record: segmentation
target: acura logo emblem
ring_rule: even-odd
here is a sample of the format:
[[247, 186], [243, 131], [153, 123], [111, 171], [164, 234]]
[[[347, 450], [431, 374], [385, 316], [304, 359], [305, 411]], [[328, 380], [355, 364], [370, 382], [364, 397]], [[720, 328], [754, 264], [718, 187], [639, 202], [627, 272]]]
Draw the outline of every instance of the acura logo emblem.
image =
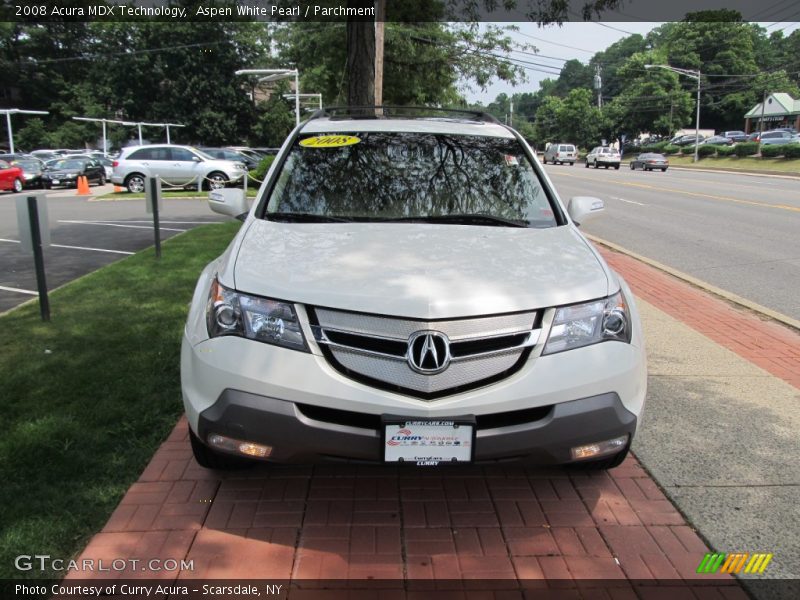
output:
[[444, 371], [448, 366], [451, 360], [449, 338], [444, 334], [437, 331], [419, 331], [414, 333], [409, 337], [407, 355], [407, 361], [412, 370], [422, 374], [431, 375]]

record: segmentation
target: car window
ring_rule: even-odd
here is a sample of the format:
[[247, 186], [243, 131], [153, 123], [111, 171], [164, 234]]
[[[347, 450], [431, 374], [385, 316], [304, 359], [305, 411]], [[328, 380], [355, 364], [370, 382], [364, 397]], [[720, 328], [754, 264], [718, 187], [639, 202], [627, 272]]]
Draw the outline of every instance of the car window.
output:
[[348, 132], [351, 144], [337, 147], [315, 147], [306, 140], [328, 136], [306, 136], [294, 143], [283, 166], [267, 203], [267, 213], [301, 213], [352, 220], [371, 220], [433, 219], [456, 215], [479, 215], [508, 220], [536, 227], [551, 227], [557, 225], [552, 204], [537, 174], [517, 139], [424, 133]]
[[190, 151], [186, 149], [182, 148], [171, 148], [171, 159], [175, 161], [192, 161], [195, 155]]
[[10, 168], [10, 165], [6, 162], [2, 160], [0, 160], [0, 169], [6, 169]]
[[128, 157], [129, 160], [149, 160], [151, 157], [151, 149], [148, 148], [144, 149], [137, 150], [131, 153]]

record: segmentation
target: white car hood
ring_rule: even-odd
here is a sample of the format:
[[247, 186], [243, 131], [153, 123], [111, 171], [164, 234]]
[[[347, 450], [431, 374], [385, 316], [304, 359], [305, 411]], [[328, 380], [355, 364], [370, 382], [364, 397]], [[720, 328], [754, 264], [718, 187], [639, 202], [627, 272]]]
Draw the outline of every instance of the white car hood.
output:
[[233, 276], [237, 291], [311, 305], [429, 320], [520, 311], [590, 300], [607, 295], [609, 283], [604, 266], [572, 226], [537, 229], [436, 224], [386, 223], [284, 223], [255, 219], [245, 233], [235, 263]]

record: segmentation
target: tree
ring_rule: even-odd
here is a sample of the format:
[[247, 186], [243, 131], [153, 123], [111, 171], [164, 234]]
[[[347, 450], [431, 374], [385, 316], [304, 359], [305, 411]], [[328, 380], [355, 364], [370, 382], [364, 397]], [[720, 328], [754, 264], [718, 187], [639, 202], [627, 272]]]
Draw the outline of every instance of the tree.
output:
[[537, 111], [533, 128], [535, 139], [538, 145], [557, 141], [560, 136], [560, 122], [559, 118], [563, 106], [563, 102], [558, 96], [551, 96], [546, 98]]
[[602, 115], [600, 110], [593, 102], [593, 96], [590, 90], [583, 88], [576, 88], [571, 91], [563, 101], [557, 116], [561, 140], [572, 142], [581, 147], [588, 147], [598, 143], [602, 124]]

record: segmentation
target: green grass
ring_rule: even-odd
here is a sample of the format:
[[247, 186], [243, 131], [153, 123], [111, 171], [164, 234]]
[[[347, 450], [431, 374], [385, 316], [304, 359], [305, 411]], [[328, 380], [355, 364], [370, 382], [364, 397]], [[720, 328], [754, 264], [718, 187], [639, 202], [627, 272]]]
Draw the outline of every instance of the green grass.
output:
[[52, 321], [42, 323], [37, 301], [0, 317], [0, 405], [0, 578], [45, 576], [37, 572], [20, 573], [14, 569], [13, 558], [20, 554], [44, 554], [67, 559], [83, 548], [91, 535], [100, 530], [130, 484], [135, 481], [182, 412], [179, 377], [179, 355], [181, 335], [196, 280], [203, 267], [224, 249], [240, 226], [238, 222], [203, 226], [164, 243], [161, 261], [155, 259], [152, 247], [86, 276], [51, 294]]
[[[780, 173], [800, 174], [800, 159], [768, 158], [747, 157], [743, 158], [733, 157], [709, 157], [703, 158], [695, 165], [699, 168], [720, 168], [746, 170], [773, 171]], [[692, 156], [676, 156], [672, 155], [668, 157], [671, 166], [695, 166]]]
[[[162, 190], [162, 198], [166, 199], [171, 198], [195, 198], [204, 200], [208, 198], [208, 191], [199, 192], [195, 189], [182, 189], [180, 190]], [[125, 191], [116, 193], [114, 192], [96, 196], [97, 199], [105, 200], [126, 199], [141, 199], [145, 197], [145, 193], [133, 193]], [[247, 198], [256, 197], [258, 190], [258, 186], [254, 187], [248, 187], [247, 194]]]

